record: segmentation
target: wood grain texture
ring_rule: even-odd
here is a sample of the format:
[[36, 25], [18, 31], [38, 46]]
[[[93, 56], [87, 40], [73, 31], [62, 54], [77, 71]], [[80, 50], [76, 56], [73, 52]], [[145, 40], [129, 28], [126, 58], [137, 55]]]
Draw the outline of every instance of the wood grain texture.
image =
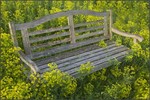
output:
[[76, 40], [74, 28], [73, 15], [69, 15], [68, 17], [68, 21], [69, 29], [70, 33], [71, 43], [76, 43]]

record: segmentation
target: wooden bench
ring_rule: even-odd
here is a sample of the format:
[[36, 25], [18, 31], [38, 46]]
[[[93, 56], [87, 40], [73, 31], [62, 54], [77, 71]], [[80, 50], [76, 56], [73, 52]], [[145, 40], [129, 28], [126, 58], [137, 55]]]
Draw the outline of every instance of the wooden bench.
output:
[[[91, 72], [91, 73], [99, 70], [106, 67], [111, 66], [110, 60], [114, 59], [115, 58], [119, 60], [120, 60], [126, 56], [130, 50], [126, 47], [122, 45], [118, 46], [111, 40], [112, 36], [112, 32], [126, 37], [130, 37], [133, 38], [135, 44], [137, 40], [141, 42], [143, 38], [137, 35], [122, 32], [112, 27], [112, 15], [111, 10], [104, 12], [98, 12], [86, 10], [72, 10], [70, 11], [61, 12], [50, 15], [48, 15], [37, 20], [35, 20], [31, 22], [20, 24], [15, 24], [12, 22], [9, 23], [10, 32], [12, 37], [13, 42], [15, 47], [20, 47], [19, 45], [20, 41], [18, 41], [17, 34], [19, 34], [18, 31], [20, 31], [24, 50], [26, 52], [19, 51], [20, 57], [23, 62], [30, 67], [33, 72], [42, 74], [42, 73], [47, 71], [49, 70], [48, 63], [53, 62], [55, 62], [58, 66], [58, 67], [61, 71], [66, 72], [73, 76], [79, 75], [78, 74], [78, 72], [80, 65], [89, 62], [95, 66]], [[29, 30], [42, 24], [55, 19], [58, 18], [63, 17], [64, 15], [68, 24], [68, 25], [65, 26], [53, 27], [45, 29], [33, 31], [30, 32]], [[88, 23], [85, 19], [84, 22], [80, 23], [75, 22], [74, 17], [75, 19], [76, 16], [77, 20], [79, 15], [87, 16], [91, 15], [92, 16], [96, 16], [97, 19], [93, 21], [88, 21]], [[103, 48], [99, 46], [98, 47], [99, 40], [100, 41], [103, 40], [107, 43], [107, 47]]]

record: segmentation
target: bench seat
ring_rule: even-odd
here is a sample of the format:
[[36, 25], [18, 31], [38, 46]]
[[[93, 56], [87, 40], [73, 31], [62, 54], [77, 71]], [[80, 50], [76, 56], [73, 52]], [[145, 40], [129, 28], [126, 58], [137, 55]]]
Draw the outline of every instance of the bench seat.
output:
[[[120, 60], [126, 56], [129, 52], [131, 50], [121, 44], [121, 46], [117, 46], [114, 41], [107, 41], [107, 47], [103, 48], [97, 45], [92, 45], [81, 48], [80, 49], [78, 52], [78, 54], [74, 54], [70, 52], [68, 52], [65, 54], [58, 57], [58, 55], [52, 59], [46, 60], [48, 61], [56, 63], [58, 65], [58, 69], [62, 70], [61, 71], [69, 73], [71, 75], [76, 77], [79, 74], [78, 71], [80, 67], [80, 65], [89, 62], [91, 62], [92, 65], [95, 66], [92, 70], [91, 72], [94, 72], [103, 68], [107, 67], [111, 65], [111, 62], [109, 62], [115, 58], [119, 60]], [[43, 62], [37, 61], [39, 62], [36, 62], [40, 70], [40, 72], [41, 74], [49, 70], [48, 63], [47, 61], [46, 64], [41, 64], [43, 65], [39, 64]], [[92, 49], [94, 50], [91, 50]], [[68, 56], [65, 56], [66, 55]]]

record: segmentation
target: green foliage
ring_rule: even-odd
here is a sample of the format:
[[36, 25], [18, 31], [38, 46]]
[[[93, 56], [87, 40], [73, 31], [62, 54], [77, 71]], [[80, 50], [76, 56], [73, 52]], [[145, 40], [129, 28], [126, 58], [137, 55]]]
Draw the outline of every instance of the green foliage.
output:
[[122, 74], [121, 69], [118, 68], [118, 66], [115, 66], [114, 68], [110, 70], [113, 76], [114, 75], [116, 77], [118, 77]]
[[89, 73], [93, 70], [94, 66], [89, 62], [88, 62], [84, 64], [81, 64], [81, 65], [78, 71], [79, 73], [85, 75], [83, 74], [88, 74]]
[[93, 91], [94, 87], [91, 83], [86, 84], [84, 87], [85, 92], [86, 90], [87, 95], [91, 95]]
[[143, 100], [149, 98], [150, 85], [147, 80], [142, 77], [140, 77], [135, 81], [134, 86], [136, 92], [135, 93], [134, 99], [142, 99]]
[[[32, 98], [41, 99], [55, 99], [53, 100], [57, 99], [64, 98], [69, 95], [74, 93], [76, 89], [76, 85], [77, 86], [75, 78], [72, 77], [66, 73], [64, 73], [57, 69], [55, 69], [49, 72], [44, 73], [42, 77], [41, 78], [34, 75], [31, 75], [32, 82], [31, 80], [31, 82], [34, 87], [33, 89], [33, 93], [34, 93]], [[51, 64], [51, 67], [56, 67], [55, 65]]]
[[48, 65], [51, 71], [52, 70], [59, 68], [58, 67], [56, 63], [49, 63]]
[[116, 40], [116, 45], [118, 46], [122, 45], [122, 41], [119, 39]]
[[107, 47], [107, 45], [104, 40], [101, 40], [98, 45], [103, 48]]
[[1, 37], [0, 42], [1, 46], [0, 51], [1, 51], [0, 64], [1, 68], [0, 69], [0, 74], [1, 92], [1, 98], [4, 99], [26, 99], [30, 98], [30, 90], [29, 88], [30, 84], [21, 81], [25, 81], [25, 77], [22, 70], [21, 71], [22, 64], [20, 64], [20, 60], [17, 53], [20, 49], [20, 48], [13, 47], [13, 45], [10, 38], [10, 35], [5, 33], [1, 33], [0, 36]]
[[13, 86], [11, 82], [10, 85], [9, 83], [10, 87], [7, 86], [5, 82], [9, 81], [13, 82], [13, 78], [11, 81], [9, 78], [7, 78], [1, 81], [1, 83], [2, 87], [4, 85], [8, 87], [4, 87], [1, 91], [1, 99], [17, 99], [15, 100], [22, 99], [29, 99], [30, 98], [32, 94], [29, 92], [31, 92], [31, 88], [29, 88], [30, 86], [31, 85], [24, 82], [18, 82], [18, 83], [14, 85]]
[[17, 53], [18, 50], [19, 52], [20, 48], [13, 47], [13, 45], [10, 38], [10, 35], [5, 33], [1, 33], [0, 36], [1, 37], [0, 42], [1, 46], [0, 47], [1, 47], [0, 49], [1, 53], [0, 62], [1, 69], [0, 67], [1, 79], [5, 76], [7, 76], [11, 77], [15, 80], [18, 80], [19, 77], [22, 73], [22, 71], [20, 70], [22, 66], [20, 63], [20, 60]]
[[131, 85], [123, 83], [119, 84], [120, 83], [114, 83], [116, 84], [112, 84], [110, 87], [106, 87], [106, 91], [109, 95], [115, 99], [120, 99], [127, 98], [130, 94], [132, 87], [131, 89]]

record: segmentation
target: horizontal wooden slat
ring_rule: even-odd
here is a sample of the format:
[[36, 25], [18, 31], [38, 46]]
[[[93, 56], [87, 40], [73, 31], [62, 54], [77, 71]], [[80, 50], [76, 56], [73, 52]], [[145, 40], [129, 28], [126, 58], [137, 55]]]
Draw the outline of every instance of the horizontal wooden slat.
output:
[[[91, 63], [94, 63], [92, 64], [93, 66], [97, 66], [104, 62], [109, 62], [110, 64], [110, 60], [114, 59], [114, 58], [126, 55], [129, 51], [123, 51], [123, 52], [115, 54], [109, 57], [99, 60], [96, 61]], [[77, 72], [79, 70], [79, 66], [77, 67], [76, 67], [73, 69], [71, 69], [64, 72], [66, 72], [70, 74]]]
[[77, 36], [76, 39], [80, 39], [85, 38], [96, 35], [100, 34], [99, 35], [104, 33], [103, 29], [102, 31], [92, 32], [90, 33]]
[[[81, 57], [86, 57], [87, 55], [91, 55], [92, 53], [92, 55], [97, 52], [106, 51], [108, 49], [112, 49], [110, 48], [116, 47], [116, 44], [112, 43], [114, 44], [112, 44], [105, 48], [101, 48], [87, 52], [80, 54], [76, 56], [69, 57], [61, 60], [56, 61], [55, 63], [59, 65], [58, 68], [60, 68], [62, 64], [63, 65], [67, 65], [64, 63], [70, 63], [70, 61], [72, 61], [76, 60]], [[45, 65], [40, 66], [39, 69], [43, 69], [48, 67], [46, 63]]]
[[117, 45], [113, 43], [111, 44], [105, 48], [101, 48], [87, 52], [81, 54], [76, 56], [68, 57], [68, 58], [57, 61], [55, 62], [58, 64], [64, 63], [64, 62], [75, 59], [79, 57], [86, 56], [84, 55], [95, 53], [93, 52], [103, 51], [107, 49], [109, 49], [116, 46]]
[[15, 24], [16, 30], [21, 30], [23, 28], [32, 28], [37, 26], [43, 23], [53, 19], [56, 18], [64, 16], [73, 15], [81, 14], [86, 15], [102, 16], [105, 16], [109, 14], [106, 12], [98, 12], [87, 10], [69, 10], [71, 11], [60, 12], [50, 15], [48, 15], [39, 19], [26, 23], [22, 24]]
[[[99, 70], [103, 68], [104, 68], [108, 67], [112, 65], [109, 61], [106, 61], [102, 63], [95, 66], [93, 70], [91, 70], [91, 72], [84, 75], [90, 74]], [[72, 76], [77, 78], [80, 77], [79, 71], [78, 73], [77, 71], [73, 73], [70, 73]], [[126, 55], [122, 55], [120, 56], [115, 58], [119, 61], [122, 61], [123, 59]]]
[[53, 54], [64, 51], [79, 47], [83, 46], [97, 42], [101, 41], [99, 40], [104, 40], [110, 38], [106, 36], [101, 36], [101, 37], [88, 40], [80, 42], [74, 44], [70, 44], [63, 46], [62, 46], [48, 50], [41, 52], [33, 53], [33, 58], [37, 58], [38, 56], [38, 58], [43, 57], [48, 55]]
[[[90, 59], [88, 58], [96, 57], [98, 55], [101, 57], [106, 57], [105, 56], [105, 55], [103, 56], [103, 54], [106, 54], [107, 56], [107, 52], [108, 54], [110, 52], [110, 54], [109, 54], [108, 55], [115, 53], [116, 52], [120, 49], [122, 50], [123, 49], [123, 50], [127, 48], [122, 48], [124, 46], [118, 46], [120, 47], [115, 47], [108, 49], [107, 49], [103, 51], [99, 51], [91, 53], [93, 54], [89, 54], [76, 58], [78, 59], [71, 60], [67, 62], [65, 62], [61, 64], [59, 64], [60, 69], [62, 67], [70, 64], [71, 66], [71, 64], [85, 60], [89, 59], [88, 60]], [[112, 51], [111, 53], [110, 50], [111, 51]], [[87, 53], [88, 53], [88, 52], [87, 51]]]
[[44, 33], [53, 32], [62, 30], [67, 29], [69, 29], [69, 26], [64, 26], [66, 27], [59, 26], [61, 27], [51, 28], [43, 30], [40, 30], [32, 32], [29, 33], [29, 36], [38, 35]]
[[63, 33], [61, 33], [48, 36], [39, 37], [33, 38], [30, 40], [30, 44], [31, 43], [42, 41], [51, 39], [65, 36], [68, 36], [70, 34], [67, 32]]
[[97, 27], [84, 28], [79, 30], [75, 30], [75, 33], [80, 33], [90, 31], [100, 29], [104, 28], [104, 26], [95, 26]]
[[[128, 50], [124, 48], [125, 49], [121, 49], [121, 52], [116, 53], [116, 50], [115, 53], [110, 52], [103, 54], [102, 53], [102, 57], [100, 54], [94, 57], [80, 62], [79, 60], [78, 64], [76, 63], [73, 64], [73, 63], [64, 67], [59, 68], [61, 67], [58, 65], [58, 67], [61, 71], [66, 72], [68, 72], [70, 74], [74, 73], [78, 70], [79, 70], [80, 65], [89, 61], [90, 61], [93, 66], [97, 67], [98, 65], [98, 64], [102, 63], [106, 61], [108, 62], [115, 57], [121, 56], [126, 54], [130, 51]], [[48, 66], [47, 68], [43, 69], [41, 69], [40, 73], [42, 73], [49, 70]], [[110, 55], [108, 57], [104, 57], [107, 55]]]
[[[61, 53], [58, 54], [53, 56], [54, 55], [51, 56], [36, 60], [35, 61], [38, 66], [45, 65], [46, 65], [51, 62], [53, 62], [60, 61], [61, 59], [61, 61], [68, 58], [71, 59], [73, 59], [69, 57], [74, 57], [75, 55], [79, 55], [87, 52], [99, 49], [99, 48], [104, 49], [104, 48], [99, 47], [96, 42], [95, 44], [93, 44], [86, 46], [81, 47], [77, 49], [74, 49], [70, 51]], [[115, 44], [115, 42], [114, 41], [106, 40], [105, 43], [107, 43], [107, 47], [106, 48], [113, 44]]]
[[100, 22], [104, 22], [104, 20], [95, 20], [97, 21], [86, 22], [77, 24], [76, 23], [74, 27], [77, 28], [77, 27], [86, 26], [91, 24], [95, 24]]
[[65, 43], [70, 41], [70, 38], [66, 38], [62, 40], [59, 40], [51, 42], [47, 42], [39, 45], [37, 44], [36, 46], [32, 46], [31, 49], [31, 50], [35, 50], [41, 48], [43, 48], [56, 45], [58, 44]]
[[62, 67], [60, 68], [59, 69], [63, 71], [72, 69], [81, 65], [82, 64], [83, 64], [89, 61], [95, 64], [94, 61], [99, 60], [103, 58], [103, 59], [107, 58], [105, 59], [110, 58], [108, 57], [114, 54], [119, 53], [119, 51], [122, 52], [128, 49], [126, 48], [121, 47], [113, 51], [109, 52], [105, 51], [107, 52], [101, 51], [103, 52], [99, 52], [93, 56], [90, 56], [85, 58], [81, 58], [80, 57], [81, 61], [80, 60], [78, 61], [77, 59], [77, 63], [75, 59], [74, 61], [76, 62], [71, 61], [73, 62], [70, 61], [70, 64], [66, 65], [65, 64], [67, 63], [63, 64], [66, 66], [64, 68], [62, 64], [58, 66]]

